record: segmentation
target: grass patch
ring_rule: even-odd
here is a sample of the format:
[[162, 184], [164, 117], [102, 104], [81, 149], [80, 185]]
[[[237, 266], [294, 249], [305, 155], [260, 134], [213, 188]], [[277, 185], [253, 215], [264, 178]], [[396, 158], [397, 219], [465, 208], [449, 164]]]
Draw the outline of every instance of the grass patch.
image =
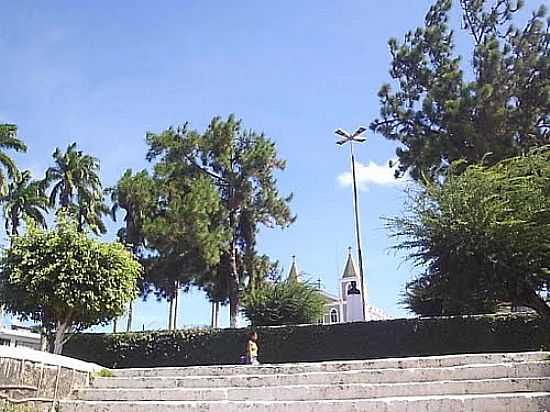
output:
[[[108, 369], [106, 369], [104, 368], [94, 373], [94, 377], [108, 378], [113, 377], [113, 373]], [[0, 412], [4, 412], [2, 411], [0, 411]]]

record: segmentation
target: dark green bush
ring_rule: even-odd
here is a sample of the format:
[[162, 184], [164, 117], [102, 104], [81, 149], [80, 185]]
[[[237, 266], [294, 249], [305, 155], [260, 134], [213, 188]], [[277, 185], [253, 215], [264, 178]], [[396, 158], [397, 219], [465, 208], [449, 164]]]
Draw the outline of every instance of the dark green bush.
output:
[[[539, 317], [520, 315], [497, 315], [441, 318], [399, 319], [393, 320], [325, 325], [313, 325], [258, 328], [260, 361], [264, 363], [360, 359], [469, 353], [526, 351], [538, 350], [550, 341], [550, 325]], [[246, 343], [248, 330], [244, 329], [189, 329], [172, 332], [145, 332], [125, 334], [86, 334], [74, 336], [65, 346], [65, 355], [97, 363], [106, 367], [142, 367], [229, 364], [237, 363]]]

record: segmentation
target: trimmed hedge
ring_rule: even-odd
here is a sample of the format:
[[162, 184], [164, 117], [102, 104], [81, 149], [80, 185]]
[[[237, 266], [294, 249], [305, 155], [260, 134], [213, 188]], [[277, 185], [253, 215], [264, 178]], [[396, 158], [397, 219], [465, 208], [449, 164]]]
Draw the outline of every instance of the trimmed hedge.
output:
[[[539, 317], [532, 315], [496, 315], [492, 316], [476, 316], [405, 319], [325, 325], [308, 325], [258, 328], [259, 342], [259, 360], [263, 363], [300, 362], [436, 355], [468, 353], [526, 351], [539, 350], [550, 343], [550, 325]], [[88, 334], [76, 335], [66, 344], [63, 354], [109, 367], [146, 367], [237, 364], [244, 349], [248, 334], [248, 329], [187, 329], [170, 332], [165, 331], [110, 334]]]

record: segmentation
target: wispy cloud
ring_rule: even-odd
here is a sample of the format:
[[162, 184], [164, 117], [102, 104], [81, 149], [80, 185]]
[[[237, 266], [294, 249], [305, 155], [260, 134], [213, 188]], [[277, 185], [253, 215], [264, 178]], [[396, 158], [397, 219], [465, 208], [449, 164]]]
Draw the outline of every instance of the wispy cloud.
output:
[[[386, 185], [398, 185], [405, 182], [406, 178], [395, 179], [394, 175], [396, 167], [389, 167], [388, 163], [380, 165], [373, 162], [369, 162], [366, 165], [356, 161], [356, 173], [358, 188], [361, 190], [365, 190], [372, 185], [377, 185], [381, 186]], [[340, 185], [344, 187], [352, 185], [352, 175], [351, 171], [342, 173], [338, 177], [338, 181]]]

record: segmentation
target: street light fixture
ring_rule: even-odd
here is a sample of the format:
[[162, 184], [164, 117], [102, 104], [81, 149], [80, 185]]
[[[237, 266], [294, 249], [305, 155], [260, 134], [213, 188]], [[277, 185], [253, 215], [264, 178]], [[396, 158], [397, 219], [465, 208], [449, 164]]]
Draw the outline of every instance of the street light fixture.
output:
[[339, 128], [334, 133], [342, 138], [336, 142], [339, 146], [349, 142], [353, 184], [353, 197], [355, 221], [355, 227], [360, 275], [362, 304], [363, 319], [366, 320], [365, 305], [366, 307], [365, 297], [364, 276], [360, 229], [360, 225], [358, 209], [358, 201], [356, 177], [354, 152], [353, 147], [353, 143], [364, 143], [367, 138], [361, 137], [368, 128], [360, 127], [352, 134], [343, 129]]

